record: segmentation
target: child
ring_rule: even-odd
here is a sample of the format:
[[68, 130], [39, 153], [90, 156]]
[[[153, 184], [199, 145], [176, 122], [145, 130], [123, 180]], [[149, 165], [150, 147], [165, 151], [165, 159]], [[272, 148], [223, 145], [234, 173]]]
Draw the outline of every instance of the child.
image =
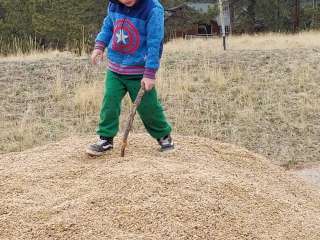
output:
[[99, 156], [113, 148], [113, 138], [117, 134], [119, 127], [119, 118], [122, 99], [128, 91], [132, 101], [134, 101], [141, 86], [145, 87], [146, 92], [137, 110], [149, 134], [158, 141], [162, 151], [175, 148], [170, 134], [172, 129], [168, 123], [164, 114], [163, 109], [158, 100], [156, 91], [154, 87], [155, 83], [155, 76], [158, 69], [162, 53], [164, 33], [164, 10], [158, 0], [109, 0], [108, 15], [105, 19], [101, 30], [96, 39], [95, 48], [92, 54], [91, 59], [93, 64], [103, 61], [104, 49], [108, 48], [108, 67], [105, 84], [105, 93], [100, 114], [100, 120], [97, 132], [100, 138], [98, 142], [92, 145], [87, 148], [87, 153], [94, 156]]

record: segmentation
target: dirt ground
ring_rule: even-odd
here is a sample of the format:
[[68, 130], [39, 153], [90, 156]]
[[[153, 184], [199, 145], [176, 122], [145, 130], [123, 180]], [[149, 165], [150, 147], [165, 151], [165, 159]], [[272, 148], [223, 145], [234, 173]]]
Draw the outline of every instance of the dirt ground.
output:
[[120, 147], [117, 138], [115, 150], [106, 156], [99, 158], [88, 158], [82, 149], [94, 139], [84, 138], [69, 138], [59, 142], [18, 153], [8, 153], [0, 156], [0, 239], [151, 239], [269, 239], [320, 239], [320, 193], [317, 187], [305, 183], [291, 173], [273, 164], [268, 160], [247, 150], [228, 144], [224, 144], [205, 138], [175, 136], [177, 147], [174, 152], [160, 154], [154, 141], [145, 135], [137, 134], [131, 136], [126, 158], [119, 158]]

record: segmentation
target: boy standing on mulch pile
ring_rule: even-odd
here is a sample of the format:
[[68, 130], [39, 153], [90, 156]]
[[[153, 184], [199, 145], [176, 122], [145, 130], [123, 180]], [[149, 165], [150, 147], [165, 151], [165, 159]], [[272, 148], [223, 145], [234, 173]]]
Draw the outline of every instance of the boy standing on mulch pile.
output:
[[132, 101], [134, 101], [141, 86], [147, 91], [142, 99], [141, 103], [137, 110], [149, 134], [158, 141], [162, 151], [175, 148], [170, 134], [172, 129], [165, 116], [161, 105], [158, 100], [155, 85], [156, 73], [159, 67], [163, 47], [164, 29], [164, 10], [158, 0], [110, 0], [108, 8], [108, 15], [105, 19], [101, 30], [96, 39], [95, 49], [92, 54], [92, 63], [95, 64], [102, 61], [105, 48], [108, 48], [108, 70], [106, 75], [105, 88], [105, 93], [100, 114], [100, 122], [97, 131], [99, 138], [98, 142], [87, 147], [87, 153], [94, 156], [98, 156], [102, 155], [107, 151], [113, 149], [113, 139], [116, 135], [119, 129], [119, 118], [121, 106], [121, 101], [128, 91]]

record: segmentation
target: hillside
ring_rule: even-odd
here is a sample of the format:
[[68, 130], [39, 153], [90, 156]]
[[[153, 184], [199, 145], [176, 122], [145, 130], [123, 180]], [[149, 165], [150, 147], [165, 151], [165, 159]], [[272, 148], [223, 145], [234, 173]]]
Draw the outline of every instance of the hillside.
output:
[[273, 164], [268, 160], [245, 149], [204, 138], [175, 136], [178, 148], [172, 153], [159, 153], [154, 141], [142, 134], [131, 136], [126, 158], [119, 158], [119, 145], [112, 153], [98, 159], [88, 158], [83, 151], [83, 147], [93, 140], [85, 138], [71, 138], [52, 144], [32, 149], [19, 153], [9, 153], [0, 156], [0, 239], [169, 239], [302, 239], [315, 240], [320, 238], [319, 220], [320, 216], [320, 194], [318, 190], [306, 184]]
[[[196, 135], [245, 147], [254, 152], [262, 154], [272, 161], [290, 168], [300, 164], [319, 161], [320, 137], [319, 119], [320, 105], [320, 42], [320, 32], [311, 32], [297, 35], [281, 35], [273, 34], [267, 35], [234, 37], [228, 40], [228, 51], [222, 52], [220, 40], [176, 40], [166, 44], [163, 58], [156, 85], [170, 121], [176, 133], [191, 136]], [[87, 56], [80, 57], [67, 53], [54, 52], [42, 55], [21, 56], [8, 58], [0, 58], [0, 154], [15, 151], [19, 151], [63, 139], [70, 136], [93, 134], [97, 125], [103, 89], [105, 64], [97, 67], [91, 65]], [[125, 98], [123, 108], [122, 119], [126, 119], [130, 99]], [[134, 132], [144, 132], [141, 122], [136, 121]]]

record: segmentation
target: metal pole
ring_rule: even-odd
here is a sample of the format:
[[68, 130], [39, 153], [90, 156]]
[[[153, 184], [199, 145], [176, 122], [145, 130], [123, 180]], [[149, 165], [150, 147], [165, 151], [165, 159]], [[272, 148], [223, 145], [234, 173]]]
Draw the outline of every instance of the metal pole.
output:
[[279, 21], [280, 17], [280, 5], [279, 0], [277, 0], [277, 30], [279, 33], [280, 29], [280, 25]]
[[221, 27], [221, 31], [223, 39], [223, 47], [225, 51], [226, 49], [226, 34], [225, 30], [224, 15], [222, 0], [219, 0], [219, 5], [220, 15]]
[[[232, 35], [233, 27], [233, 8], [232, 3], [233, 2], [229, 1], [228, 6], [228, 11], [230, 22], [229, 30], [229, 34], [230, 36]], [[231, 12], [232, 10], [232, 14]]]

